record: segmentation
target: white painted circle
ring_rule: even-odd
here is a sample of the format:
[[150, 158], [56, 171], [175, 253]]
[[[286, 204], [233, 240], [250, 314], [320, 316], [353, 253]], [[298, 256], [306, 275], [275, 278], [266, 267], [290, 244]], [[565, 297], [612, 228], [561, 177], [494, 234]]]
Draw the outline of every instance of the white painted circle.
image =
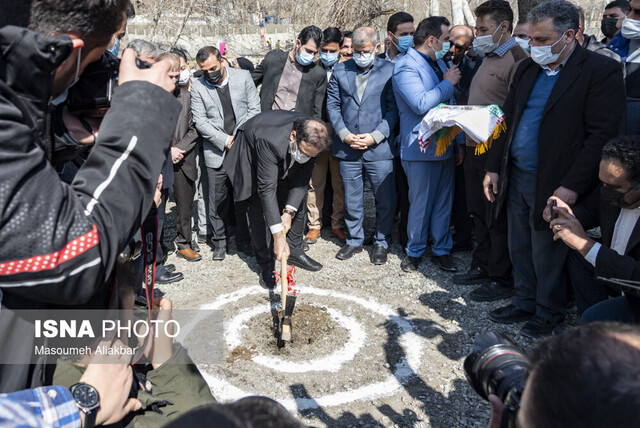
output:
[[[273, 356], [259, 354], [252, 357], [254, 362], [270, 369], [287, 373], [303, 373], [313, 371], [323, 371], [336, 372], [340, 370], [343, 364], [353, 359], [364, 345], [366, 334], [361, 324], [352, 317], [345, 316], [341, 312], [331, 308], [326, 308], [328, 313], [335, 322], [348, 330], [350, 337], [343, 347], [324, 357], [306, 361], [289, 361]], [[231, 350], [243, 344], [242, 338], [242, 332], [246, 327], [246, 323], [252, 318], [260, 314], [270, 312], [271, 306], [268, 302], [267, 304], [245, 309], [225, 324], [225, 339]]]
[[[339, 392], [316, 398], [280, 398], [272, 397], [291, 411], [299, 411], [321, 407], [328, 407], [346, 404], [354, 401], [369, 400], [392, 395], [402, 387], [402, 383], [418, 372], [420, 366], [423, 346], [419, 336], [414, 333], [412, 325], [389, 306], [374, 301], [330, 290], [311, 287], [301, 287], [301, 293], [335, 298], [350, 301], [359, 305], [370, 311], [383, 316], [398, 326], [399, 334], [399, 343], [406, 355], [395, 366], [392, 373], [383, 381], [370, 384], [351, 390]], [[248, 396], [255, 395], [255, 393], [245, 391], [233, 385], [224, 378], [207, 372], [201, 369], [203, 376], [210, 387], [214, 396], [220, 401], [233, 401]], [[208, 310], [220, 309], [227, 304], [253, 294], [262, 294], [266, 291], [258, 286], [244, 288], [218, 297], [214, 302], [204, 305], [199, 309]], [[184, 327], [185, 335], [197, 324], [198, 320], [194, 320], [190, 324]]]

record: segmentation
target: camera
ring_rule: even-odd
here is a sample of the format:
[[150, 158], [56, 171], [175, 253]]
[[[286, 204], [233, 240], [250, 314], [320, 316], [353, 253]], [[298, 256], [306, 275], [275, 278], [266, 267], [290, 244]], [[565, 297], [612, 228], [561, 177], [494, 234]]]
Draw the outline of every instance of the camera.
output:
[[522, 394], [525, 384], [529, 366], [529, 361], [522, 349], [518, 347], [514, 341], [507, 336], [500, 333], [489, 332], [480, 335], [475, 339], [473, 351], [464, 361], [464, 368], [467, 379], [470, 384], [479, 395], [487, 401], [490, 394], [498, 396], [505, 406], [501, 423], [502, 428], [515, 428], [517, 413], [520, 407]]
[[69, 89], [67, 101], [67, 107], [72, 114], [79, 116], [95, 117], [100, 118], [104, 116], [110, 107], [114, 91], [117, 85], [120, 61], [116, 56], [109, 52], [105, 51], [99, 60], [88, 65], [77, 83]]

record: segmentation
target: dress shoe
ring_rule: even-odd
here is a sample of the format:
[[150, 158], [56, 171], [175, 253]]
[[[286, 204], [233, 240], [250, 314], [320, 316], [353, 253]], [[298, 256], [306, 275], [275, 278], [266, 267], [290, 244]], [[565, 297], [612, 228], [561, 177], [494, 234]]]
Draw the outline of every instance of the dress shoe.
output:
[[176, 254], [179, 258], [182, 258], [190, 262], [194, 262], [202, 260], [202, 256], [190, 248], [184, 248], [186, 249], [178, 250]]
[[303, 245], [302, 247], [304, 252], [305, 252], [309, 251], [310, 247], [310, 245], [306, 242], [303, 241]]
[[164, 267], [165, 270], [170, 273], [174, 272], [176, 269], [175, 265], [173, 264], [165, 264]]
[[244, 254], [244, 255], [248, 257], [252, 257], [256, 255], [251, 244], [237, 244], [237, 251]]
[[479, 267], [469, 269], [466, 273], [457, 274], [452, 276], [453, 283], [459, 285], [472, 285], [485, 284], [490, 282], [491, 280], [483, 269]]
[[373, 248], [373, 251], [371, 257], [371, 262], [375, 265], [382, 265], [386, 263], [387, 259], [388, 249], [384, 248], [383, 246], [379, 244], [375, 244]]
[[197, 253], [200, 253], [201, 250], [198, 244], [197, 239], [196, 240], [192, 240], [190, 244], [191, 249]]
[[412, 257], [407, 255], [403, 260], [401, 263], [401, 269], [406, 272], [412, 272], [416, 271], [421, 260], [419, 257]]
[[263, 269], [260, 274], [259, 279], [259, 285], [264, 288], [271, 290], [276, 287], [276, 281], [275, 276], [272, 269]]
[[444, 271], [451, 272], [458, 272], [454, 262], [453, 257], [449, 254], [440, 256], [435, 256], [435, 255], [431, 257], [433, 263], [439, 268]]
[[300, 268], [311, 271], [317, 271], [321, 270], [323, 266], [318, 262], [314, 260], [304, 253], [300, 255], [290, 255], [288, 259], [289, 263]]
[[342, 247], [336, 254], [336, 258], [340, 260], [345, 260], [349, 259], [354, 255], [358, 253], [362, 252], [363, 248], [361, 247], [355, 247], [347, 244]]
[[490, 302], [510, 298], [515, 294], [515, 290], [513, 284], [504, 285], [493, 281], [487, 284], [484, 284], [472, 291], [469, 295], [470, 299], [477, 302]]
[[344, 241], [346, 240], [346, 236], [343, 228], [332, 228], [332, 234], [339, 239]]
[[536, 339], [552, 335], [555, 328], [559, 326], [562, 322], [562, 320], [558, 321], [551, 321], [543, 318], [539, 316], [534, 316], [531, 320], [527, 321], [523, 326], [520, 333], [525, 336], [534, 339]]
[[219, 246], [217, 247], [213, 247], [212, 252], [212, 260], [215, 261], [220, 261], [224, 260], [226, 253], [226, 248], [223, 246]]
[[510, 303], [509, 305], [496, 309], [490, 312], [489, 315], [490, 320], [497, 323], [506, 324], [512, 324], [524, 321], [528, 321], [534, 317], [534, 313], [528, 312], [521, 310], [514, 305]]
[[183, 274], [178, 272], [172, 272], [170, 273], [165, 271], [162, 275], [158, 276], [156, 276], [155, 281], [156, 283], [161, 284], [168, 284], [180, 281], [184, 278]]
[[464, 251], [469, 251], [473, 250], [473, 240], [469, 239], [470, 240], [460, 241], [455, 241], [454, 239], [453, 245], [451, 251], [452, 253]]
[[309, 243], [307, 244], [312, 244], [316, 243], [321, 233], [321, 229], [310, 229], [306, 236], [304, 238], [304, 242]]

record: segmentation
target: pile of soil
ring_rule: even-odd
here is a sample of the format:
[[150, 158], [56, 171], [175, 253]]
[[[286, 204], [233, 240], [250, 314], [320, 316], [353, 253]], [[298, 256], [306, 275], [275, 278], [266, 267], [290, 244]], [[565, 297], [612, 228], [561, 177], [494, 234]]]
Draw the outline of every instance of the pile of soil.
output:
[[278, 349], [274, 335], [273, 315], [270, 313], [258, 315], [247, 323], [247, 342], [251, 343], [251, 348], [264, 355], [283, 355], [294, 361], [301, 361], [326, 355], [343, 346], [348, 336], [348, 331], [336, 323], [328, 313], [327, 308], [308, 304], [297, 304], [294, 310], [292, 318], [293, 330], [293, 342], [287, 343], [284, 348]]
[[239, 346], [234, 349], [229, 357], [225, 360], [229, 363], [233, 363], [238, 360], [244, 360], [248, 361], [252, 358], [255, 353], [255, 345], [249, 349], [243, 346]]

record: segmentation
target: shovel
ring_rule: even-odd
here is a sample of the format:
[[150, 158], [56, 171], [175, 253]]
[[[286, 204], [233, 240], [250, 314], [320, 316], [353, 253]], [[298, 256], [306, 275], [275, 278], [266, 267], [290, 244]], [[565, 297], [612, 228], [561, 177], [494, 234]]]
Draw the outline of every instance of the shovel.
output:
[[281, 308], [279, 320], [277, 339], [277, 345], [280, 349], [285, 346], [285, 342], [292, 342], [292, 323], [291, 318], [295, 305], [296, 295], [288, 296], [289, 283], [288, 282], [288, 265], [286, 253], [281, 254], [281, 273], [280, 277], [281, 283]]

